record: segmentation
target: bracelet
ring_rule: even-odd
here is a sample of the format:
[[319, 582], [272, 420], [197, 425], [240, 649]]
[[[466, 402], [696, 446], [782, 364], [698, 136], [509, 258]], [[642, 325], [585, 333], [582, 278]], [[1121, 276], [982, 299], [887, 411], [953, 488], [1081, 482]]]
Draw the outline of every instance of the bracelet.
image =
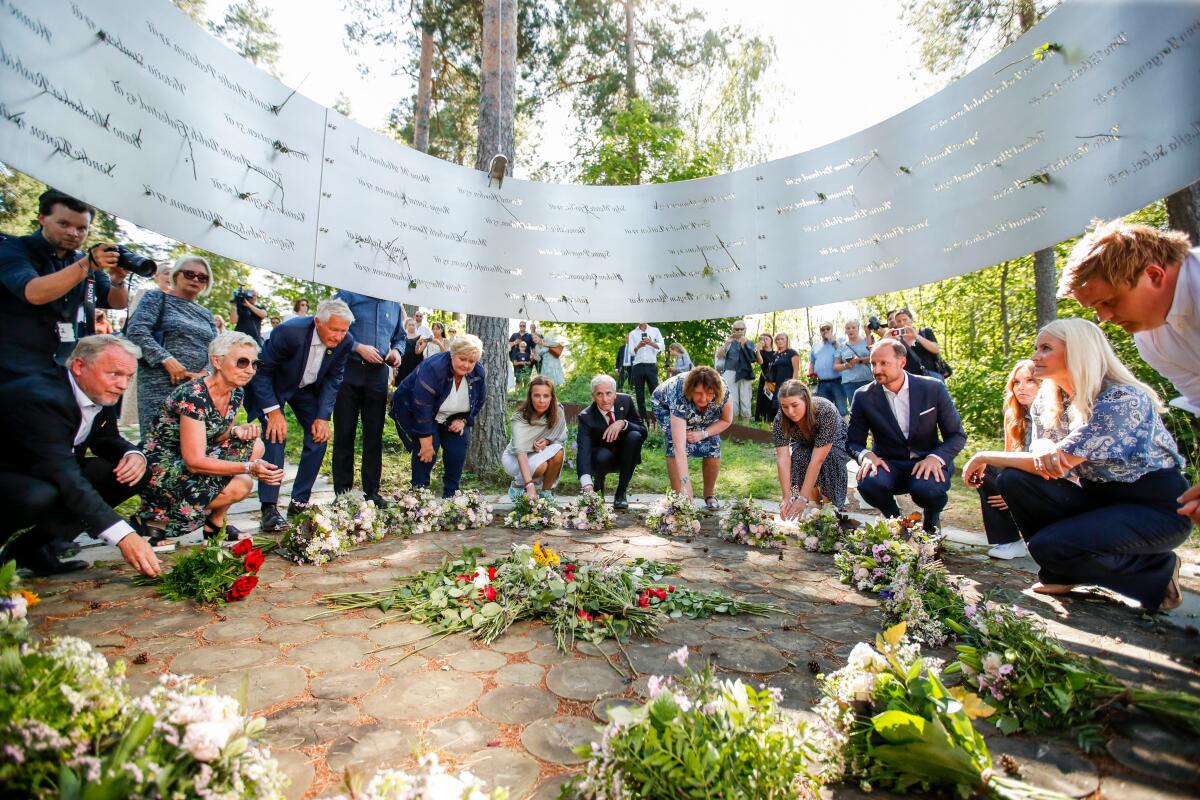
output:
[[536, 485], [534, 481], [530, 480], [525, 482], [524, 486], [527, 487], [531, 485]]

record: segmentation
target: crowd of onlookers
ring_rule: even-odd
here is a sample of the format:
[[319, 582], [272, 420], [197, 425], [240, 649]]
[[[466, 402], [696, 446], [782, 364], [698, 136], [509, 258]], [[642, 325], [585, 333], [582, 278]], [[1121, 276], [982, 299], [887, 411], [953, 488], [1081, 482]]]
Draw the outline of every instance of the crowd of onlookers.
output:
[[[361, 448], [360, 486], [379, 506], [383, 429], [389, 415], [411, 457], [412, 482], [427, 487], [441, 453], [444, 497], [459, 489], [472, 430], [488, 394], [482, 341], [389, 301], [343, 290], [311, 309], [303, 298], [264, 332], [267, 307], [252, 288], [235, 292], [228, 326], [198, 301], [213, 289], [214, 275], [206, 258], [188, 253], [161, 267], [104, 242], [84, 250], [94, 210], [76, 199], [50, 189], [40, 199], [38, 232], [0, 240], [0, 313], [7, 321], [0, 343], [0, 496], [7, 510], [0, 531], [8, 556], [39, 575], [84, 567], [68, 558], [81, 531], [113, 544], [141, 572], [153, 576], [162, 568], [156, 552], [187, 531], [237, 539], [227, 511], [257, 488], [263, 531], [282, 531], [288, 524], [278, 505], [291, 412], [303, 440], [287, 515], [303, 512], [330, 441], [335, 492], [349, 491], [355, 483], [356, 451]], [[607, 475], [619, 475], [613, 505], [622, 510], [650, 426], [660, 427], [670, 486], [694, 500], [688, 459], [700, 458], [704, 505], [716, 510], [722, 435], [738, 417], [771, 422], [784, 519], [794, 519], [821, 503], [846, 506], [852, 461], [860, 496], [886, 516], [899, 516], [898, 495], [911, 496], [929, 530], [938, 529], [958, 456], [968, 441], [945, 380], [951, 373], [932, 330], [917, 327], [908, 309], [896, 309], [885, 320], [846, 321], [843, 338], [824, 322], [804, 362], [785, 333], [748, 338], [746, 321], [736, 319], [708, 365], [696, 365], [680, 343], [666, 345], [659, 329], [643, 321], [628, 331], [610, 375], [591, 377], [592, 402], [577, 417], [577, 469], [582, 489], [603, 494]], [[1200, 516], [1200, 486], [1188, 488], [1178, 447], [1162, 421], [1162, 400], [1120, 361], [1100, 328], [1086, 319], [1061, 319], [1039, 330], [1032, 358], [1014, 364], [1004, 394], [1004, 450], [975, 452], [962, 469], [962, 481], [977, 489], [993, 557], [1033, 556], [1040, 569], [1038, 592], [1063, 595], [1081, 584], [1104, 586], [1156, 610], [1180, 605], [1178, 548]], [[1175, 404], [1200, 415], [1200, 259], [1185, 235], [1117, 220], [1083, 236], [1067, 260], [1059, 290], [1132, 333], [1140, 354], [1182, 392]], [[511, 438], [501, 457], [513, 497], [552, 496], [564, 465], [569, 426], [556, 389], [564, 383], [563, 343], [523, 320], [507, 342], [514, 381], [525, 397], [509, 419]], [[136, 445], [120, 434], [117, 407], [122, 403], [137, 420], [141, 441]], [[113, 333], [101, 309], [128, 309], [123, 335]], [[147, 277], [147, 287], [129, 297], [129, 269]], [[114, 509], [136, 495], [142, 504], [127, 520]]]

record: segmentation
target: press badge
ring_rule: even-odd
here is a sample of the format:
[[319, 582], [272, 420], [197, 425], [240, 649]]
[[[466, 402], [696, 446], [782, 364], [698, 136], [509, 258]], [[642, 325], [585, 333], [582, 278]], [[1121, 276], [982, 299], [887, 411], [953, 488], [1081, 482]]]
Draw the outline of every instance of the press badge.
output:
[[75, 324], [68, 322], [59, 322], [57, 325], [58, 335], [61, 343], [72, 342], [76, 341]]

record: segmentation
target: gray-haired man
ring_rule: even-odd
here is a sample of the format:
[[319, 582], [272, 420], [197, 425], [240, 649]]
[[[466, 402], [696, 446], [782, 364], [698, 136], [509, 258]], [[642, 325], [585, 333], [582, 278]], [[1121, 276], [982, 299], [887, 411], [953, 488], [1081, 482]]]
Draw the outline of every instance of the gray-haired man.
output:
[[596, 375], [591, 382], [593, 403], [579, 413], [577, 437], [578, 448], [577, 465], [581, 486], [586, 493], [592, 491], [595, 486], [603, 496], [605, 477], [609, 472], [617, 471], [619, 475], [613, 507], [619, 510], [628, 508], [626, 493], [636, 465], [640, 463], [641, 451], [647, 432], [636, 413], [632, 396], [617, 393], [615, 380], [607, 375]]

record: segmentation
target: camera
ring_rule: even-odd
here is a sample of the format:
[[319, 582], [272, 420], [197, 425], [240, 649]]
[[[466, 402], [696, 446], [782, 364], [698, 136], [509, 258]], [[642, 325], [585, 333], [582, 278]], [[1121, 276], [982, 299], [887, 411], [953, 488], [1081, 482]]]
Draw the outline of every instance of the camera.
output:
[[868, 329], [873, 332], [877, 331], [885, 327], [879, 320], [878, 316], [872, 315], [869, 319], [867, 326]]
[[148, 278], [154, 278], [158, 268], [157, 262], [120, 245], [103, 248], [108, 252], [115, 250], [118, 254], [117, 266], [122, 270]]
[[246, 288], [239, 286], [234, 292], [232, 296], [232, 302], [241, 304], [247, 301], [252, 301], [257, 297], [255, 290]]

